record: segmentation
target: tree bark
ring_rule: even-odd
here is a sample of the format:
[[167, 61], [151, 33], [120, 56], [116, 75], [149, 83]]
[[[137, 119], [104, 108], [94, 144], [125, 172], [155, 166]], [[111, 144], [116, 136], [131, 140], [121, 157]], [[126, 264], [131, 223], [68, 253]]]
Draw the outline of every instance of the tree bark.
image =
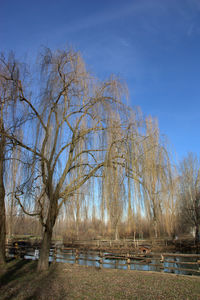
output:
[[114, 231], [114, 236], [115, 240], [119, 240], [119, 235], [118, 224], [115, 224]]
[[[5, 223], [6, 223], [6, 216], [5, 216], [5, 201], [4, 201], [4, 197], [5, 197], [5, 189], [4, 189], [4, 185], [3, 185], [2, 178], [0, 178], [0, 265], [5, 264], [5, 239], [6, 239], [6, 226], [5, 226]], [[0, 177], [2, 177], [2, 174], [0, 174]], [[0, 165], [1, 165], [1, 162], [0, 162]], [[0, 169], [1, 169], [1, 166], [0, 166]], [[0, 173], [1, 173], [1, 170], [0, 170]]]
[[195, 229], [195, 243], [197, 247], [200, 241], [200, 225], [198, 224], [196, 224]]
[[57, 215], [57, 200], [53, 199], [49, 207], [48, 215], [46, 223], [44, 227], [45, 227], [44, 234], [43, 232], [43, 237], [40, 251], [40, 255], [37, 268], [38, 271], [45, 271], [48, 269], [49, 263], [49, 255], [51, 244], [53, 230], [53, 226], [54, 227]]
[[199, 246], [200, 238], [200, 198], [199, 200], [200, 196], [200, 194], [199, 192], [196, 196], [195, 203], [195, 218], [196, 216], [195, 225], [195, 243], [197, 247]]
[[3, 178], [4, 176], [4, 163], [5, 143], [5, 139], [2, 135], [1, 137], [0, 144], [0, 264], [5, 264], [5, 248], [6, 230], [6, 223], [5, 204], [5, 190]]
[[154, 230], [154, 237], [157, 238], [158, 238], [158, 223], [156, 218], [155, 217], [153, 222]]
[[40, 255], [37, 268], [38, 271], [46, 271], [48, 269], [49, 263], [49, 255], [51, 243], [53, 228], [50, 228], [46, 227], [43, 234], [43, 238], [40, 251]]

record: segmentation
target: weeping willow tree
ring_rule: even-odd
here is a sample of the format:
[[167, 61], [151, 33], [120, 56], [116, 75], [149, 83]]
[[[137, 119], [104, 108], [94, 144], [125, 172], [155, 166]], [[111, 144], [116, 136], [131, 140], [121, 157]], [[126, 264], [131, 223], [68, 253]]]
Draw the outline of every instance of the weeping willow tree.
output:
[[22, 167], [19, 162], [21, 159], [21, 152], [17, 148], [13, 147], [11, 155], [9, 159], [9, 170], [7, 176], [7, 182], [6, 187], [8, 186], [10, 187], [6, 189], [10, 191], [9, 192], [7, 198], [7, 206], [6, 204], [7, 210], [7, 232], [9, 237], [13, 236], [13, 231], [15, 227], [16, 219], [17, 216], [19, 211], [19, 208], [17, 204], [17, 200], [15, 198], [14, 194], [16, 187], [20, 184], [22, 177], [21, 167]]
[[[152, 228], [155, 237], [158, 237], [161, 223], [160, 223], [163, 213], [163, 209], [166, 202], [165, 199], [173, 199], [166, 196], [171, 194], [169, 189], [172, 185], [171, 174], [171, 168], [167, 151], [165, 146], [162, 142], [160, 138], [158, 125], [156, 120], [149, 117], [144, 119], [141, 113], [139, 112], [132, 114], [129, 129], [127, 132], [127, 158], [126, 173], [128, 178], [128, 189], [127, 193], [128, 197], [128, 220], [129, 232], [131, 227], [135, 237], [136, 231], [140, 231], [138, 221], [141, 222], [142, 215], [147, 217], [151, 225], [149, 229], [151, 234]], [[131, 220], [131, 215], [135, 219]]]
[[181, 218], [180, 223], [185, 225], [189, 228], [194, 230], [194, 234], [196, 246], [200, 241], [200, 161], [196, 154], [191, 153], [187, 153], [189, 154], [180, 162], [179, 191], [179, 198], [180, 214]]
[[12, 163], [9, 159], [13, 150], [13, 144], [6, 136], [8, 131], [15, 135], [18, 128], [24, 121], [26, 116], [23, 109], [18, 112], [16, 103], [18, 95], [15, 84], [14, 85], [13, 81], [8, 80], [11, 76], [14, 80], [18, 78], [18, 74], [16, 65], [13, 53], [10, 53], [6, 60], [3, 54], [0, 55], [0, 264], [5, 262], [5, 248], [6, 226], [6, 218], [5, 199], [5, 195], [11, 191], [9, 183], [5, 189], [6, 180], [9, 176], [8, 171]]
[[[7, 127], [4, 136], [20, 149], [31, 165], [24, 170], [24, 175], [22, 184], [16, 188], [15, 196], [23, 212], [31, 216], [38, 216], [43, 228], [43, 234], [38, 270], [47, 270], [49, 253], [53, 230], [56, 220], [62, 207], [91, 177], [100, 175], [102, 169], [105, 165], [105, 156], [110, 146], [109, 141], [102, 143], [103, 132], [107, 131], [111, 125], [110, 120], [113, 111], [120, 111], [119, 106], [123, 107], [121, 101], [124, 94], [124, 89], [119, 80], [113, 77], [103, 82], [96, 80], [87, 72], [80, 54], [70, 49], [56, 52], [46, 49], [39, 57], [39, 63], [34, 66], [23, 80], [21, 72], [21, 65], [17, 64], [17, 77], [7, 76], [5, 80], [13, 83], [16, 92], [19, 109], [24, 106], [32, 118], [22, 125], [23, 137], [16, 136]], [[112, 164], [118, 158], [113, 155]], [[28, 82], [28, 74], [32, 81]], [[112, 143], [115, 144], [114, 137]]]
[[144, 132], [143, 134], [144, 126], [143, 117], [141, 112], [138, 108], [129, 113], [129, 125], [126, 130], [125, 136], [126, 146], [125, 154], [126, 158], [125, 170], [126, 174], [126, 189], [127, 211], [127, 230], [128, 234], [133, 234], [135, 240], [136, 233], [140, 233], [140, 218], [142, 206], [142, 186], [141, 165], [143, 154], [141, 150], [141, 143], [144, 138]]
[[168, 176], [166, 176], [165, 189], [162, 194], [163, 200], [163, 214], [162, 221], [165, 231], [169, 237], [174, 239], [178, 231], [178, 223], [179, 201], [179, 181], [177, 172], [175, 167], [172, 168], [172, 167], [171, 163], [167, 168]]
[[106, 165], [104, 168], [103, 184], [104, 186], [104, 196], [107, 214], [108, 217], [110, 230], [114, 235], [116, 241], [119, 237], [119, 226], [122, 216], [125, 202], [124, 181], [125, 174], [124, 169], [124, 154], [125, 150], [124, 143], [124, 134], [122, 126], [122, 122], [119, 114], [113, 113], [109, 121], [109, 129], [107, 132], [108, 149]]
[[160, 227], [159, 227], [162, 216], [164, 202], [163, 204], [164, 197], [167, 191], [170, 173], [170, 166], [168, 156], [166, 149], [162, 144], [160, 139], [158, 126], [157, 121], [147, 117], [146, 122], [146, 138], [142, 142], [142, 147], [143, 153], [141, 170], [143, 186], [143, 192], [145, 207], [147, 214], [152, 222], [154, 232], [154, 236], [157, 238], [159, 235]]

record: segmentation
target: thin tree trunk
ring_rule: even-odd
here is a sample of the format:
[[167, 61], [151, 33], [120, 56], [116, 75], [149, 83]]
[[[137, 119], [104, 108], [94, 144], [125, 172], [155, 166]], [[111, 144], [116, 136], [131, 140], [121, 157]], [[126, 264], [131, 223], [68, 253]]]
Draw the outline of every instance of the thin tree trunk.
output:
[[79, 222], [80, 221], [76, 220], [76, 239], [79, 240]]
[[154, 230], [154, 234], [155, 238], [158, 238], [158, 224], [156, 219], [155, 218], [153, 222]]
[[114, 229], [115, 235], [115, 240], [119, 240], [119, 235], [118, 224], [116, 224]]
[[[6, 233], [6, 229], [5, 222], [6, 224], [5, 207], [5, 201], [4, 203], [5, 191], [4, 186], [2, 180], [2, 178], [0, 178], [0, 264], [4, 264], [5, 262], [5, 245]], [[2, 177], [2, 174], [0, 174], [0, 177]], [[0, 168], [1, 170], [1, 165]]]
[[5, 143], [5, 139], [2, 135], [1, 137], [0, 144], [0, 264], [5, 264], [5, 248], [6, 230], [6, 223], [5, 204], [5, 190], [3, 178], [4, 176], [4, 153]]
[[195, 229], [195, 243], [197, 246], [200, 241], [200, 225], [198, 224], [196, 224]]
[[199, 199], [200, 195], [198, 195], [196, 196], [195, 207], [195, 214], [196, 218], [195, 227], [195, 244], [198, 248], [199, 245], [198, 245], [200, 241], [200, 203]]
[[10, 239], [13, 233], [13, 213], [14, 201], [14, 197], [12, 194], [10, 209], [9, 219], [8, 226], [8, 235]]

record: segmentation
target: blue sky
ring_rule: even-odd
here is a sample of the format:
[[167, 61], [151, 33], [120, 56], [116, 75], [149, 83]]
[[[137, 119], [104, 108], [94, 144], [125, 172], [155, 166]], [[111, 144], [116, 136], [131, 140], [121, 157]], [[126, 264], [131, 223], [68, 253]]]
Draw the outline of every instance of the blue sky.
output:
[[55, 1], [39, 0], [0, 0], [0, 51], [14, 50], [20, 59], [32, 59], [42, 45], [57, 49], [71, 44], [75, 49], [80, 50], [90, 70], [96, 75], [102, 79], [107, 77], [112, 73], [119, 75], [127, 84], [129, 89], [131, 106], [140, 106], [144, 114], [153, 116], [158, 118], [161, 133], [167, 135], [172, 150], [176, 152], [176, 158], [180, 159], [190, 151], [200, 154], [200, 140], [199, 136], [200, 126], [200, 0], [87, 0], [59, 0]]

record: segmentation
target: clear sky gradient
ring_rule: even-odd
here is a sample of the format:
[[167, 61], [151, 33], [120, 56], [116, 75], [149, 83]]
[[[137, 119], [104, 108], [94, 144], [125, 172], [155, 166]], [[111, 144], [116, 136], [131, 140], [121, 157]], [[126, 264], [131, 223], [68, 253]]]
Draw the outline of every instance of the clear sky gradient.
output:
[[67, 45], [71, 45], [76, 49], [81, 51], [86, 62], [93, 74], [103, 79], [114, 73], [127, 82], [130, 94], [130, 106], [140, 106], [145, 115], [151, 115], [158, 118], [161, 133], [167, 135], [172, 150], [176, 152], [178, 160], [191, 151], [199, 155], [200, 143], [199, 133], [200, 129], [200, 0], [59, 0], [55, 1], [51, 0], [0, 0], [0, 51], [14, 50], [22, 61], [25, 57], [31, 60], [43, 44], [54, 49]]

